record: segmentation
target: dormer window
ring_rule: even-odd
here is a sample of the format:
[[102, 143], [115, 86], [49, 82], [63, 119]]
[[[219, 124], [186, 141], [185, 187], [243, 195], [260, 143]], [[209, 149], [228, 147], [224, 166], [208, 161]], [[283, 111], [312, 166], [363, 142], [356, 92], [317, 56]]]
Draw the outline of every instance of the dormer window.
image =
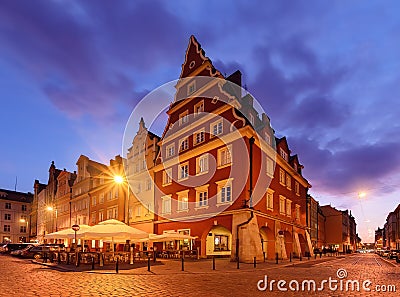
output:
[[204, 112], [204, 101], [202, 101], [198, 103], [194, 106], [194, 115], [196, 116], [201, 113]]
[[280, 150], [280, 154], [283, 159], [287, 161], [288, 161], [288, 155], [286, 151], [284, 151], [281, 147]]
[[251, 113], [249, 116], [249, 120], [252, 125], [254, 126], [254, 117]]
[[196, 90], [196, 81], [192, 81], [194, 82], [189, 83], [187, 87], [187, 94], [188, 96], [195, 92]]
[[188, 122], [188, 112], [186, 109], [186, 111], [180, 114], [179, 117], [179, 125], [182, 125]]
[[298, 171], [298, 167], [296, 163], [294, 163], [294, 169], [297, 173]]

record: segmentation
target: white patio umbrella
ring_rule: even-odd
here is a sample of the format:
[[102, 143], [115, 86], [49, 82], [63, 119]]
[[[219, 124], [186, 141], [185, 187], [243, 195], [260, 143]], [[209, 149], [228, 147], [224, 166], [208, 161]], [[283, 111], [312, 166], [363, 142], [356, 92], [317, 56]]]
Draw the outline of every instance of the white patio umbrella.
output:
[[197, 238], [197, 236], [192, 236], [185, 234], [180, 233], [173, 231], [169, 231], [159, 235], [155, 234], [150, 234], [148, 240], [148, 241], [153, 242], [164, 242], [178, 240], [182, 240], [187, 239], [192, 240]]
[[129, 226], [124, 223], [114, 219], [110, 219], [102, 222], [92, 227], [87, 231], [83, 233], [86, 239], [97, 239], [105, 241], [111, 241], [113, 250], [114, 250], [114, 242], [122, 242], [128, 240], [137, 240], [148, 238], [149, 234], [143, 231]]
[[[75, 231], [71, 228], [67, 228], [69, 229], [64, 229], [56, 232], [50, 233], [45, 235], [45, 238], [50, 239], [71, 239], [75, 238]], [[78, 225], [80, 226], [80, 230], [76, 232], [76, 236], [77, 238], [81, 238], [84, 237], [84, 232], [90, 230], [91, 226], [87, 225]]]

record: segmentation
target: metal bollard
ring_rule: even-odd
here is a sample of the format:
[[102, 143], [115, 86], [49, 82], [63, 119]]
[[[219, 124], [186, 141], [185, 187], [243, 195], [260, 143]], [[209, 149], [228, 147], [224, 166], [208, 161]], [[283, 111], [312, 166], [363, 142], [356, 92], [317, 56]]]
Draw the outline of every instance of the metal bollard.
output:
[[80, 252], [76, 253], [76, 267], [79, 267], [80, 263], [80, 258], [79, 253]]
[[300, 261], [302, 261], [302, 256], [301, 252], [299, 257]]
[[181, 260], [181, 264], [182, 264], [181, 270], [184, 271], [184, 257], [182, 256]]
[[315, 252], [314, 256], [315, 260], [317, 258], [317, 254]]
[[292, 261], [292, 252], [289, 253], [289, 259], [291, 263]]
[[237, 269], [241, 268], [240, 267], [240, 263], [239, 265], [240, 261], [239, 257], [237, 257]]
[[310, 260], [310, 253], [308, 253], [307, 256], [308, 256], [308, 260]]
[[116, 260], [116, 266], [115, 267], [116, 273], [119, 273], [119, 257], [117, 257]]
[[57, 257], [57, 264], [60, 264], [61, 262], [61, 257], [60, 252], [58, 252]]
[[212, 256], [212, 269], [215, 270], [215, 258], [216, 257]]
[[92, 257], [91, 261], [92, 259], [91, 266], [91, 270], [94, 270], [95, 262], [94, 256], [92, 256]]
[[322, 252], [320, 252], [320, 258], [322, 258]]
[[276, 253], [276, 264], [278, 264], [278, 253]]
[[151, 266], [150, 261], [151, 263], [150, 259], [151, 259], [149, 255], [148, 257], [148, 261], [147, 266], [148, 266], [148, 270], [150, 273], [150, 266], [151, 268], [150, 264]]
[[253, 267], [256, 268], [256, 257], [254, 257], [253, 260]]
[[153, 254], [153, 260], [155, 264], [156, 262], [156, 252], [154, 249]]
[[265, 263], [266, 259], [266, 254], [267, 253], [263, 252], [263, 260]]
[[71, 264], [70, 263], [70, 257], [69, 253], [67, 253], [66, 262], [67, 265]]

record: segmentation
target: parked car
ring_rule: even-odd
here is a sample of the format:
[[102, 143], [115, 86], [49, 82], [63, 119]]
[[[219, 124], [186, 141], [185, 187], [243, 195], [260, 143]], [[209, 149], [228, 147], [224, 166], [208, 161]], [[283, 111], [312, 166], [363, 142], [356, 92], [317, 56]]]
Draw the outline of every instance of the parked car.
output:
[[393, 259], [397, 258], [397, 256], [400, 252], [400, 250], [390, 250], [389, 255], [388, 253], [388, 257], [389, 259]]
[[32, 244], [30, 243], [8, 243], [4, 245], [1, 250], [2, 253], [6, 253], [8, 254], [12, 252], [13, 251], [23, 249], [28, 246]]
[[381, 256], [384, 257], [388, 257], [389, 253], [389, 250], [384, 250], [381, 252]]
[[64, 249], [64, 245], [62, 244], [44, 244], [42, 245], [36, 246], [28, 250], [26, 250], [21, 253], [21, 257], [25, 258], [29, 258], [38, 259], [43, 258], [46, 253], [47, 255], [52, 252], [56, 252], [63, 251]]
[[22, 252], [27, 251], [34, 247], [36, 245], [31, 244], [26, 247], [22, 249], [12, 251], [10, 254], [13, 256], [21, 256]]

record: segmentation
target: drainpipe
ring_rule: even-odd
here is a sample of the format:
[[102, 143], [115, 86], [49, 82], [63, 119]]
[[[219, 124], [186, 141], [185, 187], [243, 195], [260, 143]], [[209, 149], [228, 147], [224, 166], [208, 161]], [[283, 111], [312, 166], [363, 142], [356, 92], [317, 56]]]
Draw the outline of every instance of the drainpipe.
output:
[[250, 170], [249, 176], [250, 180], [249, 182], [250, 186], [249, 193], [250, 194], [249, 203], [251, 210], [249, 219], [237, 225], [236, 235], [236, 260], [240, 259], [239, 258], [239, 231], [240, 227], [245, 225], [249, 223], [252, 219], [254, 215], [252, 208], [252, 194], [253, 188], [252, 179], [252, 175], [253, 159], [252, 161], [253, 153], [253, 145], [255, 140], [253, 136], [249, 139], [250, 149], [250, 166], [249, 170]]

